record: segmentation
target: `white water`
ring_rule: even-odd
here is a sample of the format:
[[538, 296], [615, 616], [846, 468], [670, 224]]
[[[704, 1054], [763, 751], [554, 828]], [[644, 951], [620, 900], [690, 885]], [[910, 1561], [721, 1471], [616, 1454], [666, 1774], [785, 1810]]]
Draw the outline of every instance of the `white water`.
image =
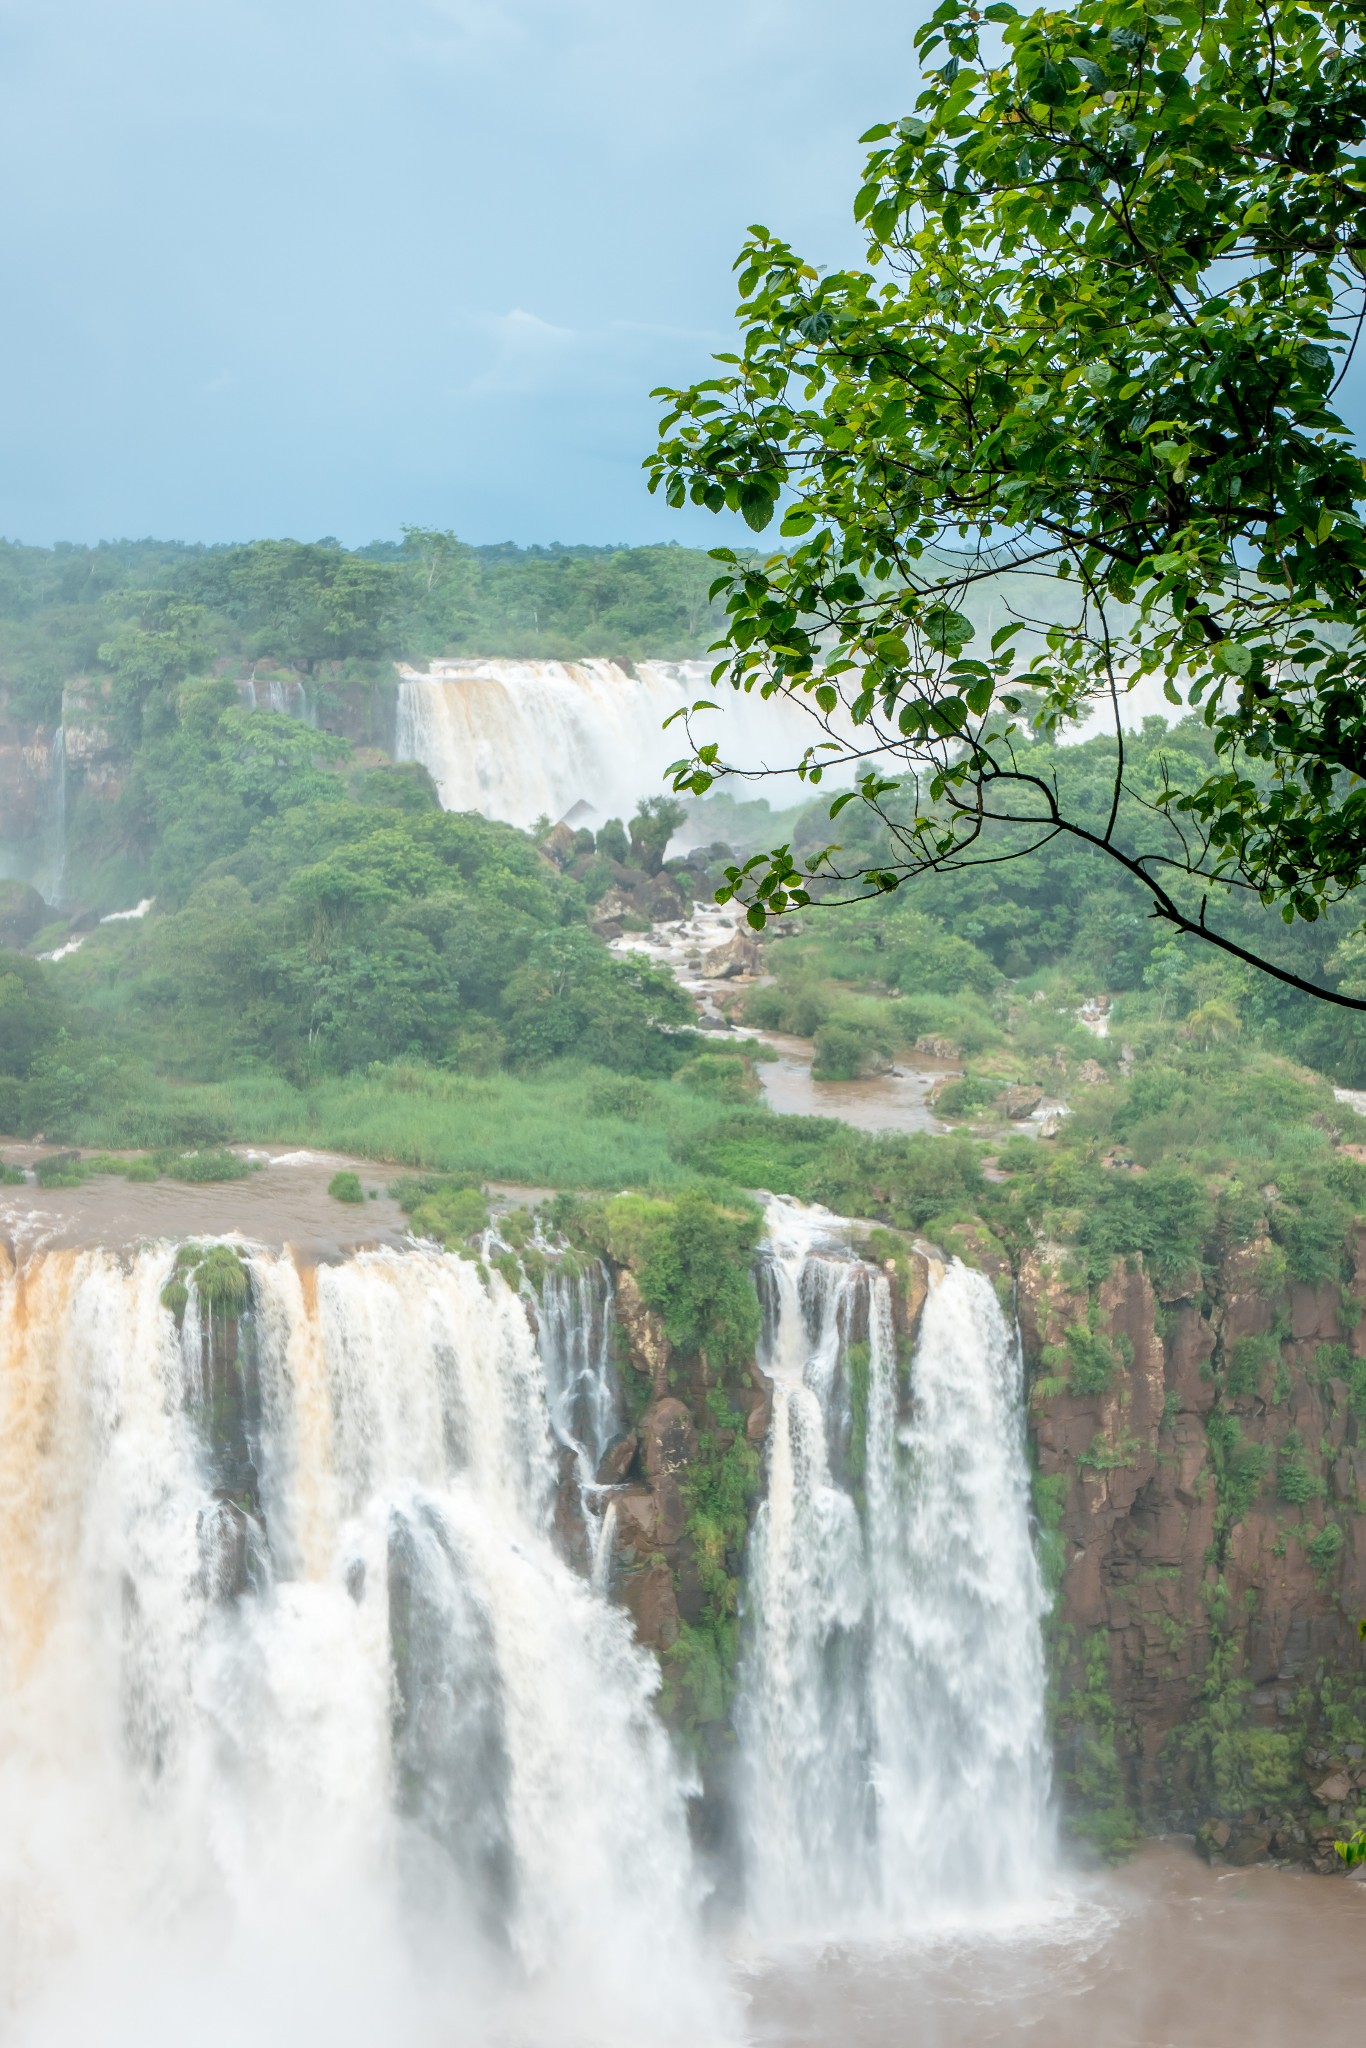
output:
[[[785, 696], [768, 701], [710, 683], [710, 662], [639, 662], [632, 673], [608, 659], [570, 662], [471, 658], [434, 661], [427, 673], [401, 668], [395, 757], [427, 766], [446, 809], [476, 811], [527, 828], [542, 816], [558, 821], [582, 803], [584, 820], [595, 828], [610, 816], [629, 817], [642, 797], [663, 792], [666, 767], [689, 751], [681, 720], [663, 730], [665, 718], [702, 699], [721, 708], [697, 715], [695, 736], [719, 742], [723, 761], [751, 770], [789, 767], [824, 736], [809, 713]], [[806, 787], [788, 775], [771, 794], [774, 803], [798, 801]]]
[[[644, 2032], [667, 2042], [718, 2042], [729, 2030], [696, 1941], [683, 1786], [650, 1702], [658, 1674], [632, 1641], [628, 1620], [562, 1562], [549, 1535], [555, 1464], [545, 1377], [519, 1302], [462, 1260], [418, 1251], [370, 1253], [315, 1270], [259, 1254], [239, 1367], [218, 1381], [242, 1407], [234, 1441], [213, 1449], [203, 1424], [205, 1368], [193, 1298], [182, 1338], [160, 1300], [172, 1252], [153, 1246], [126, 1260], [102, 1251], [51, 1253], [4, 1277], [0, 1313], [0, 2009], [23, 2048], [86, 2043], [284, 2043], [591, 2042]], [[237, 1510], [214, 1495], [227, 1467], [260, 1520], [246, 1531], [251, 1565], [235, 1597], [222, 1592]]]
[[[1018, 1350], [988, 1281], [956, 1263], [932, 1278], [906, 1386], [898, 1366], [888, 1284], [882, 1273], [850, 1259], [834, 1218], [777, 1200], [769, 1204], [769, 1329], [764, 1366], [775, 1382], [765, 1496], [753, 1532], [748, 1590], [751, 1624], [739, 1711], [751, 1917], [767, 1935], [869, 1931], [901, 1935], [1028, 1910], [1047, 1888], [1051, 1851], [1042, 1640], [1043, 1589], [1031, 1547]], [[867, 1351], [850, 1350], [856, 1326]]]

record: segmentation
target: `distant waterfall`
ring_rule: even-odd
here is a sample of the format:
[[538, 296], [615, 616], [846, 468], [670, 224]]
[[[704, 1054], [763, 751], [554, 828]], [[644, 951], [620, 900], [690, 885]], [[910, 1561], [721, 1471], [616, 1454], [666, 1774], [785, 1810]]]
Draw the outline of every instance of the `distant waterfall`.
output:
[[729, 2026], [699, 1959], [682, 1783], [651, 1703], [658, 1672], [633, 1642], [629, 1620], [559, 1558], [551, 1534], [556, 1468], [547, 1377], [518, 1299], [463, 1260], [425, 1251], [371, 1252], [318, 1268], [266, 1253], [249, 1257], [252, 1306], [235, 1329], [192, 1293], [180, 1329], [162, 1300], [171, 1250], [40, 1254], [15, 1273], [0, 1260], [0, 2009], [18, 2007], [16, 2041], [60, 2048], [78, 2037], [161, 2048], [189, 2036], [211, 2043], [450, 2041], [598, 2042], [621, 2031], [674, 2043], [724, 2040]]
[[64, 907], [68, 861], [67, 788], [66, 734], [64, 725], [59, 723], [56, 729], [51, 750], [50, 773], [53, 787], [51, 832], [54, 845], [52, 876], [50, 887], [51, 900], [55, 908]]
[[[435, 660], [425, 673], [401, 668], [395, 757], [419, 762], [430, 771], [446, 809], [478, 811], [525, 828], [543, 815], [557, 821], [581, 805], [594, 829], [610, 816], [629, 817], [642, 796], [661, 793], [667, 765], [688, 751], [681, 721], [663, 730], [665, 719], [703, 698], [720, 708], [698, 714], [697, 736], [719, 741], [724, 759], [749, 768], [791, 765], [822, 734], [805, 710], [786, 696], [770, 700], [711, 686], [709, 662], [638, 662], [629, 670], [609, 660], [561, 661], [472, 659]], [[801, 801], [805, 786], [792, 777], [777, 785], [774, 803]]]
[[987, 1279], [956, 1263], [931, 1283], [906, 1386], [899, 1371], [885, 1276], [850, 1258], [830, 1217], [781, 1201], [770, 1204], [766, 1368], [775, 1382], [765, 1492], [751, 1542], [749, 1641], [738, 1712], [751, 1913], [769, 1933], [873, 1929], [900, 1932], [1026, 1904], [1049, 1866], [1048, 1759], [1043, 1711], [1042, 1585], [1031, 1547], [1019, 1353]]
[[259, 680], [254, 675], [238, 683], [243, 708], [252, 711], [263, 710], [311, 723], [309, 702], [303, 684], [299, 679], [273, 677]]

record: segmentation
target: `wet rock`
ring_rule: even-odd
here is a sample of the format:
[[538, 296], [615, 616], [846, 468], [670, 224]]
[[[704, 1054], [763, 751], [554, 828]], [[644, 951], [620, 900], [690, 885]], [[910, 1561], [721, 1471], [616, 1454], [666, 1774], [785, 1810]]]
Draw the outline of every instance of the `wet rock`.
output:
[[1011, 1121], [1025, 1120], [1044, 1100], [1044, 1091], [1041, 1085], [1031, 1083], [1019, 1083], [1007, 1087], [998, 1098], [1002, 1116]]
[[636, 1461], [638, 1442], [635, 1432], [614, 1437], [607, 1446], [600, 1461], [596, 1475], [597, 1483], [601, 1485], [618, 1485], [629, 1477]]
[[1212, 1861], [1222, 1856], [1230, 1841], [1232, 1833], [1231, 1825], [1225, 1819], [1215, 1819], [1205, 1823], [1198, 1831], [1196, 1836], [1197, 1846], [1206, 1859]]
[[680, 1619], [672, 1572], [667, 1564], [661, 1560], [626, 1575], [621, 1583], [620, 1597], [633, 1619], [638, 1640], [647, 1648], [668, 1649], [678, 1639]]
[[1265, 1859], [1270, 1853], [1272, 1834], [1271, 1829], [1261, 1824], [1241, 1825], [1234, 1833], [1226, 1851], [1226, 1859], [1229, 1864], [1239, 1867], [1246, 1867]]
[[709, 978], [727, 978], [761, 972], [762, 950], [757, 939], [747, 931], [736, 931], [729, 940], [703, 955], [702, 971]]

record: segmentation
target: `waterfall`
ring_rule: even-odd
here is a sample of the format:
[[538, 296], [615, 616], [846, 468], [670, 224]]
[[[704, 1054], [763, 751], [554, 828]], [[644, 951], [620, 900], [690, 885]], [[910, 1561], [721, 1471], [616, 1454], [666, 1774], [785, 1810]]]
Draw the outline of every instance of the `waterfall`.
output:
[[551, 1430], [572, 1464], [578, 1510], [583, 1526], [583, 1551], [595, 1583], [605, 1588], [610, 1573], [611, 1537], [616, 1522], [609, 1491], [597, 1479], [605, 1452], [621, 1432], [623, 1420], [621, 1393], [612, 1353], [612, 1288], [607, 1269], [595, 1259], [585, 1264], [556, 1262], [547, 1266], [541, 1290], [539, 1349], [544, 1362]]
[[66, 737], [64, 724], [59, 723], [55, 732], [51, 752], [50, 772], [53, 785], [52, 822], [54, 853], [51, 888], [51, 901], [59, 910], [64, 904], [68, 858], [67, 817], [67, 778]]
[[[767, 700], [711, 685], [709, 662], [639, 662], [630, 670], [610, 660], [559, 661], [472, 659], [435, 660], [426, 673], [400, 668], [395, 758], [420, 762], [431, 772], [445, 809], [479, 811], [525, 828], [542, 815], [556, 821], [583, 803], [595, 828], [611, 816], [630, 817], [641, 797], [660, 792], [668, 765], [688, 750], [681, 723], [663, 730], [665, 719], [703, 698], [721, 707], [698, 715], [697, 733], [720, 742], [724, 759], [751, 769], [795, 763], [822, 735], [805, 708], [785, 696]], [[773, 800], [799, 802], [804, 786], [789, 777]]]
[[262, 681], [253, 676], [240, 681], [238, 685], [242, 708], [253, 711], [262, 709], [308, 723], [312, 723], [306, 691], [300, 679], [272, 677]]
[[249, 1250], [250, 1306], [236, 1323], [190, 1291], [179, 1326], [161, 1296], [174, 1266], [171, 1246], [50, 1253], [0, 1272], [0, 2002], [35, 2048], [91, 2037], [155, 2048], [185, 2035], [218, 2042], [453, 2040], [598, 2041], [625, 2027], [668, 2042], [726, 2039], [730, 2020], [700, 1959], [682, 1780], [652, 1705], [658, 1670], [634, 1644], [628, 1619], [561, 1559], [554, 1538], [557, 1425], [604, 1412], [552, 1389], [517, 1296], [464, 1260], [418, 1249], [364, 1252], [329, 1266]]
[[752, 1532], [748, 1639], [738, 1711], [751, 1913], [770, 1934], [874, 1928], [901, 1933], [1028, 1906], [1046, 1876], [1050, 1845], [1041, 1621], [1046, 1601], [1031, 1545], [1019, 1351], [988, 1281], [957, 1263], [932, 1276], [908, 1377], [900, 1371], [887, 1277], [850, 1257], [834, 1217], [775, 1200], [769, 1208], [765, 1367], [774, 1385], [765, 1495]]

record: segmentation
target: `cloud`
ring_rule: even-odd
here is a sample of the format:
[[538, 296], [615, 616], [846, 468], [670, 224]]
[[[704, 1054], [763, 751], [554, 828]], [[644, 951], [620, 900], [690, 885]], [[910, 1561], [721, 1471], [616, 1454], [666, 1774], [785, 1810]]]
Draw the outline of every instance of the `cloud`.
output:
[[858, 256], [850, 215], [862, 128], [909, 102], [912, 0], [660, 0], [101, 0], [0, 0], [1, 256], [12, 317], [0, 327], [0, 530], [42, 540], [138, 531], [207, 539], [295, 530], [369, 538], [410, 517], [494, 538], [655, 537], [692, 530], [643, 494], [639, 463], [654, 434], [650, 387], [701, 375], [732, 333], [732, 258], [750, 220], [765, 219], [820, 263]]

